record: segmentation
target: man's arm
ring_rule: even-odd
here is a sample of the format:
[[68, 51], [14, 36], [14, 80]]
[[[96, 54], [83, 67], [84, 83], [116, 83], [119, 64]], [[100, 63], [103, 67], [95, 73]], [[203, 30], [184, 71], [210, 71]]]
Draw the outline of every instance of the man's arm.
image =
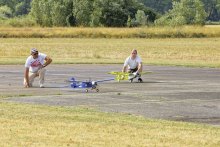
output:
[[126, 58], [126, 60], [124, 62], [123, 69], [122, 67], [122, 72], [126, 72], [128, 67], [128, 58]]
[[126, 72], [127, 68], [127, 66], [123, 66], [122, 71], [122, 72]]
[[143, 66], [142, 62], [140, 62], [138, 66], [138, 70], [137, 71], [138, 73], [142, 72]]
[[26, 67], [25, 69], [24, 76], [24, 85], [26, 88], [30, 87], [29, 82], [29, 68]]
[[52, 61], [52, 59], [50, 57], [46, 56], [45, 61], [46, 61], [43, 65], [43, 67], [45, 67], [51, 63]]

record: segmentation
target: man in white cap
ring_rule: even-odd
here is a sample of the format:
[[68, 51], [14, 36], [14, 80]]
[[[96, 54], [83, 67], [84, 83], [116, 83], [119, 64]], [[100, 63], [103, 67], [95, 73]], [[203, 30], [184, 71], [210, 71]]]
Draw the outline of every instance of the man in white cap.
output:
[[142, 72], [143, 66], [141, 58], [137, 55], [137, 51], [138, 50], [134, 49], [131, 51], [131, 55], [128, 57], [126, 59], [123, 66], [122, 72], [126, 72], [133, 73], [135, 77], [139, 77], [138, 80], [138, 81], [142, 82], [142, 78], [141, 80], [140, 75], [141, 77], [140, 72]]
[[35, 48], [32, 48], [30, 52], [31, 54], [27, 59], [25, 64], [24, 81], [24, 85], [27, 89], [28, 88], [33, 86], [34, 78], [38, 76], [39, 76], [39, 80], [40, 88], [44, 88], [44, 78], [46, 70], [45, 67], [49, 65], [52, 61], [52, 59], [45, 54], [38, 52], [39, 51]]

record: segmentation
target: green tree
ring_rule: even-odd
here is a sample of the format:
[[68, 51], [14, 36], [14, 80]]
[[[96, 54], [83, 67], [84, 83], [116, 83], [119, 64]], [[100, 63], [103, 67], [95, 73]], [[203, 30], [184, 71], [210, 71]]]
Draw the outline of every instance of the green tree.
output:
[[132, 20], [130, 16], [131, 15], [128, 16], [127, 25], [128, 27], [132, 27]]
[[6, 19], [12, 17], [12, 10], [9, 8], [11, 7], [9, 7], [5, 5], [6, 6], [1, 6], [0, 9], [0, 19]]
[[58, 1], [53, 1], [52, 5], [51, 6], [51, 13], [52, 25], [55, 26], [64, 26], [71, 25], [69, 18], [69, 14], [71, 14], [72, 6], [71, 8], [67, 6], [72, 4], [72, 2], [70, 1], [56, 0]]
[[103, 14], [100, 20], [100, 21], [104, 26], [113, 27], [121, 27], [126, 26], [127, 18], [128, 18], [128, 14], [126, 10], [124, 8], [123, 10], [123, 5], [119, 2], [123, 2], [119, 0], [118, 1], [110, 0], [105, 0], [104, 2], [103, 0], [103, 5], [102, 14]]
[[90, 26], [94, 27], [101, 26], [102, 26], [101, 21], [100, 23], [100, 19], [102, 16], [102, 4], [100, 0], [94, 0], [92, 8], [93, 8], [93, 10], [91, 14]]
[[147, 7], [151, 8], [160, 13], [164, 13], [168, 11], [168, 10], [172, 8], [172, 0], [138, 0], [141, 2], [147, 6]]
[[21, 2], [17, 4], [16, 3], [15, 9], [15, 13], [14, 11], [15, 16], [24, 15], [28, 14], [30, 10], [30, 5], [25, 1]]
[[37, 1], [39, 0], [33, 0], [31, 4], [31, 12], [30, 12], [32, 17], [33, 17], [38, 24], [42, 25], [43, 24], [42, 15], [43, 11], [42, 13], [39, 1], [41, 0]]
[[42, 25], [43, 26], [72, 26], [75, 21], [74, 20], [72, 12], [73, 6], [73, 1], [71, 0], [33, 0], [31, 6], [32, 6], [31, 13], [31, 14], [38, 24]]
[[6, 5], [7, 6], [11, 9], [12, 13], [12, 14], [14, 17], [22, 15], [25, 15], [29, 13], [31, 8], [30, 7], [31, 0], [0, 0], [0, 6]]
[[156, 13], [151, 10], [147, 8], [141, 3], [140, 3], [136, 0], [95, 0], [92, 14], [91, 19], [91, 23], [93, 26], [97, 26], [97, 24], [102, 26], [113, 27], [122, 27], [127, 26], [129, 21], [132, 23], [130, 23], [130, 27], [132, 26], [136, 26], [137, 25], [135, 15], [136, 14], [138, 10], [140, 10], [144, 11], [145, 14], [149, 16], [149, 21], [153, 22], [156, 18]]
[[52, 13], [51, 15], [52, 9], [52, 4], [53, 6], [52, 0], [41, 0], [39, 4], [40, 4], [41, 12], [44, 12], [40, 14], [43, 16], [41, 16], [42, 18], [42, 26], [49, 26], [49, 27], [53, 26], [52, 21]]
[[93, 11], [91, 15], [91, 23], [90, 21], [91, 26], [100, 26], [115, 27], [119, 27], [126, 26], [128, 15], [127, 11], [128, 12], [123, 5], [123, 1], [119, 0], [94, 0], [93, 7]]
[[135, 15], [138, 10], [143, 10], [145, 14], [149, 16], [149, 21], [154, 21], [156, 17], [156, 13], [147, 8], [136, 0], [32, 0], [31, 6], [32, 6], [31, 12], [31, 16], [35, 19], [37, 23], [43, 26], [95, 26], [118, 27], [122, 27], [127, 26], [128, 16], [130, 16], [132, 21], [135, 20]]
[[216, 21], [220, 21], [220, 0], [202, 0], [205, 6], [205, 9], [207, 13], [207, 20]]
[[76, 20], [76, 24], [80, 26], [89, 26], [90, 24], [92, 11], [93, 9], [93, 1], [91, 0], [73, 0], [73, 16], [74, 16]]
[[12, 13], [14, 12], [15, 7], [14, 7], [16, 4], [15, 0], [0, 0], [0, 6], [5, 6], [5, 5], [11, 9]]
[[144, 11], [142, 10], [138, 10], [136, 15], [135, 15], [137, 23], [142, 26], [146, 25], [147, 21], [147, 16], [146, 16]]
[[205, 12], [203, 3], [199, 0], [180, 0], [180, 2], [173, 2], [173, 9], [171, 10], [155, 22], [157, 23], [155, 24], [162, 25], [170, 25], [175, 26], [189, 24], [197, 24], [202, 25], [205, 23], [206, 15], [207, 17], [206, 12]]

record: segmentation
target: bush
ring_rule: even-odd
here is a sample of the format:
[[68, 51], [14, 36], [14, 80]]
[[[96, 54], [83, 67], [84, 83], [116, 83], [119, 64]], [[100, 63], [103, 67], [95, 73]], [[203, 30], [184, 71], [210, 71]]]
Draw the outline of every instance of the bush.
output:
[[16, 17], [8, 19], [2, 20], [0, 20], [0, 24], [1, 26], [5, 26], [20, 27], [28, 27], [37, 26], [36, 22], [31, 18], [27, 16], [23, 17]]
[[139, 9], [135, 15], [136, 20], [139, 25], [141, 26], [145, 26], [147, 22], [147, 16], [146, 16], [144, 11], [140, 10]]
[[12, 10], [9, 8], [11, 7], [9, 7], [5, 5], [6, 6], [0, 6], [0, 19], [6, 19], [12, 17]]
[[220, 25], [220, 21], [215, 22], [213, 21], [208, 21], [204, 24], [209, 25]]

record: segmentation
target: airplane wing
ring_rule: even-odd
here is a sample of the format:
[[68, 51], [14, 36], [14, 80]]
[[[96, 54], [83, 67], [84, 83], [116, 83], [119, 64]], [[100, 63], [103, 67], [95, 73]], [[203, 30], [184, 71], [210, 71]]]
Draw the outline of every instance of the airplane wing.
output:
[[70, 78], [66, 81], [69, 82], [80, 83], [85, 82], [89, 82], [87, 81], [83, 81], [75, 80], [75, 78], [71, 77], [73, 78]]
[[142, 72], [140, 73], [141, 75], [146, 74], [151, 74], [153, 72]]
[[111, 71], [113, 72], [108, 72], [108, 74], [116, 75], [120, 72]]
[[[133, 73], [123, 72], [111, 71], [113, 72], [109, 72], [109, 74], [115, 75], [115, 81], [116, 79], [119, 83], [121, 80], [127, 80], [133, 77], [134, 77]], [[149, 74], [153, 72], [151, 72], [141, 72], [140, 75]]]
[[[121, 75], [128, 76], [132, 73], [124, 72], [119, 72], [113, 71], [108, 73], [108, 74], [117, 75]], [[153, 72], [141, 72], [140, 74], [142, 75], [143, 74], [149, 74]]]
[[119, 75], [116, 75], [116, 78], [114, 78], [118, 81], [124, 80], [128, 80], [129, 75], [128, 74], [124, 75], [123, 74]]
[[121, 72], [111, 71], [113, 72], [109, 72], [109, 74], [115, 75], [115, 80], [119, 82], [122, 80], [128, 80], [129, 74], [131, 73], [125, 72]]
[[116, 79], [113, 78], [110, 78], [111, 79], [100, 80], [94, 82], [100, 83], [99, 82], [111, 81]]
[[116, 75], [125, 75], [125, 76], [130, 74], [126, 72], [121, 72], [111, 71], [113, 72], [109, 72], [109, 74]]

